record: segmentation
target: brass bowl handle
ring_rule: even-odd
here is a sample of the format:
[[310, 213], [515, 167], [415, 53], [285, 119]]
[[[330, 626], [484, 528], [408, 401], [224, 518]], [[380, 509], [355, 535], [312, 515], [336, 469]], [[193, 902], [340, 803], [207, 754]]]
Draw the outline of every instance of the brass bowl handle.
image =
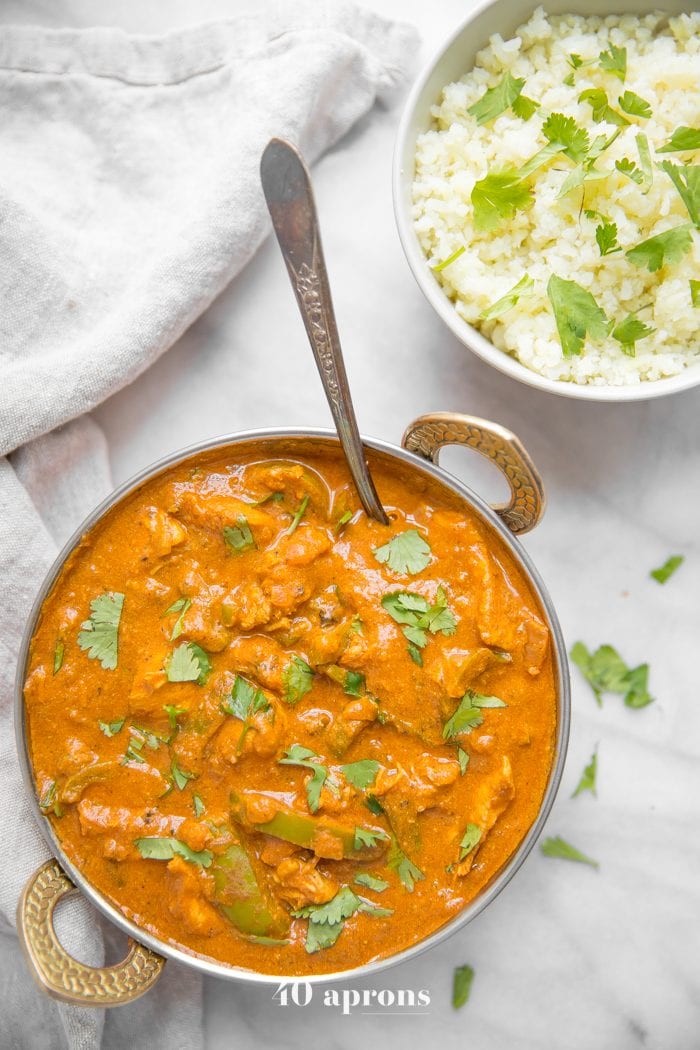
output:
[[114, 966], [98, 968], [83, 964], [67, 953], [58, 940], [53, 923], [53, 911], [62, 897], [78, 891], [57, 862], [52, 859], [39, 868], [26, 884], [18, 905], [18, 936], [32, 975], [43, 990], [52, 997], [74, 1005], [105, 1007], [117, 1006], [133, 1001], [148, 991], [161, 975], [165, 964], [165, 959], [129, 938], [129, 952], [122, 962]]
[[492, 507], [514, 534], [524, 533], [534, 528], [544, 514], [545, 498], [542, 480], [529, 455], [515, 434], [500, 425], [475, 417], [457, 413], [441, 412], [421, 416], [408, 426], [402, 440], [403, 447], [434, 463], [438, 462], [440, 449], [446, 445], [463, 445], [473, 449], [496, 464], [506, 478], [511, 491], [511, 500], [506, 504], [495, 505]]

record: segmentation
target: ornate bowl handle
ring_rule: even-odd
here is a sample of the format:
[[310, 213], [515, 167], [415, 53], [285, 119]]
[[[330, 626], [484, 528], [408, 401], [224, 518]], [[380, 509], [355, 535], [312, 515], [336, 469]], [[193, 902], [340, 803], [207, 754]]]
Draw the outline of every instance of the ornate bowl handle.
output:
[[421, 416], [409, 425], [402, 439], [403, 447], [433, 462], [438, 463], [440, 449], [446, 445], [463, 445], [471, 448], [495, 463], [504, 475], [512, 491], [509, 503], [492, 507], [514, 534], [524, 533], [534, 528], [544, 514], [545, 502], [543, 483], [529, 455], [517, 437], [504, 427], [476, 417], [455, 413], [442, 412]]
[[99, 968], [87, 966], [71, 957], [59, 943], [53, 924], [53, 912], [61, 897], [78, 891], [55, 860], [50, 860], [35, 872], [26, 885], [18, 905], [18, 935], [32, 975], [44, 991], [54, 998], [76, 1005], [85, 1006], [111, 1007], [128, 1003], [146, 993], [160, 976], [165, 964], [165, 959], [129, 938], [129, 952], [122, 962], [114, 966]]

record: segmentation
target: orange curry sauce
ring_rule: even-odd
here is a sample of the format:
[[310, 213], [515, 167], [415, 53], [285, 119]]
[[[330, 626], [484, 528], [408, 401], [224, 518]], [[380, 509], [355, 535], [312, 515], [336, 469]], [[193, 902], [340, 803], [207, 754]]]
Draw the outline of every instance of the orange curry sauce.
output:
[[382, 455], [371, 454], [378, 491], [393, 520], [389, 528], [367, 519], [334, 449], [302, 455], [293, 442], [280, 446], [247, 445], [201, 454], [152, 478], [105, 515], [72, 553], [44, 605], [34, 637], [25, 692], [29, 746], [40, 802], [69, 858], [91, 883], [140, 927], [185, 951], [269, 974], [302, 975], [346, 969], [398, 952], [436, 930], [473, 899], [511, 856], [536, 817], [550, 772], [556, 728], [555, 676], [548, 628], [525, 577], [501, 541], [446, 488]]

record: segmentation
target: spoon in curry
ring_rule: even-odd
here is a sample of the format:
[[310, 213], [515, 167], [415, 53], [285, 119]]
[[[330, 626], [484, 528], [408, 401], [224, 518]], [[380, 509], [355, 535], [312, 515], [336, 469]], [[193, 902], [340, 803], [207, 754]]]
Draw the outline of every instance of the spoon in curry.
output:
[[363, 508], [369, 516], [384, 524], [390, 523], [380, 501], [365, 457], [350, 393], [333, 307], [309, 172], [299, 152], [285, 140], [274, 138], [268, 144], [261, 158], [261, 181], [268, 208], [321, 378], [342, 447]]

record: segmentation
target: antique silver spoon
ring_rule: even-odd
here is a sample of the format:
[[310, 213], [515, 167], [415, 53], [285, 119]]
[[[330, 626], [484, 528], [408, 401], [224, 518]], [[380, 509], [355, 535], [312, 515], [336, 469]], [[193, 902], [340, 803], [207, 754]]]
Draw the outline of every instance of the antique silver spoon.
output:
[[261, 158], [261, 181], [268, 208], [317, 365], [342, 447], [363, 508], [369, 516], [384, 524], [390, 523], [378, 496], [364, 454], [351, 397], [333, 308], [309, 173], [298, 151], [290, 143], [274, 137], [268, 144]]

